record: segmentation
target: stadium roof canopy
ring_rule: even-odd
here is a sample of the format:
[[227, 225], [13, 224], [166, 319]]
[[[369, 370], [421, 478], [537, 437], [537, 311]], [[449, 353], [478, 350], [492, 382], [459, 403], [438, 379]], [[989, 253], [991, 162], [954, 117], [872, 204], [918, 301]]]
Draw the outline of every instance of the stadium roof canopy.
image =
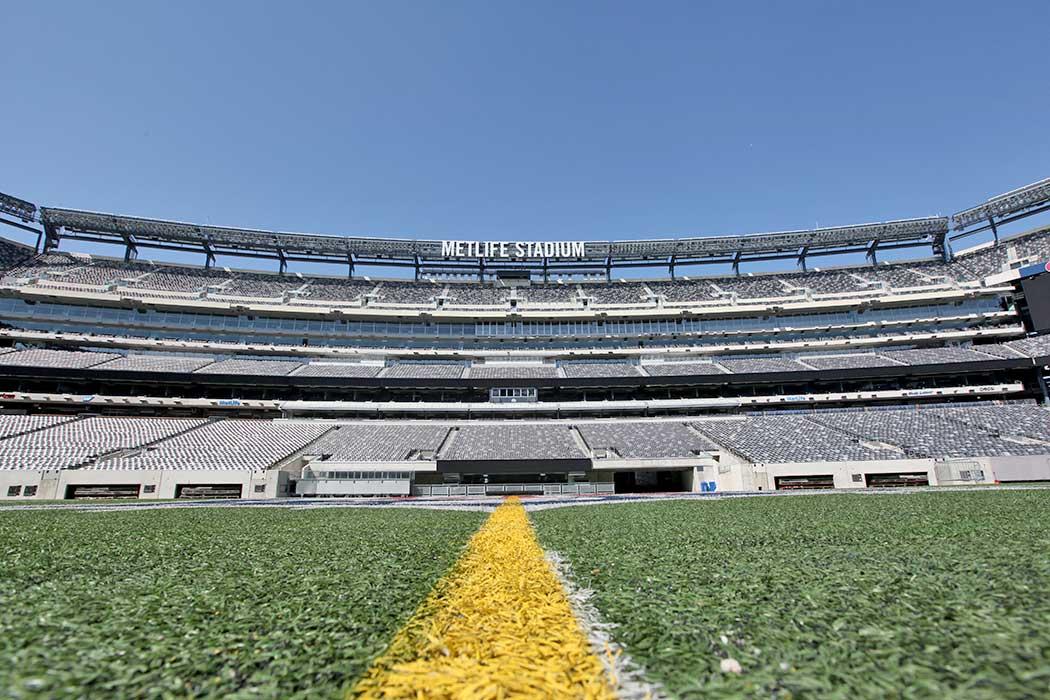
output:
[[[289, 261], [348, 263], [352, 275], [356, 265], [412, 266], [418, 274], [457, 274], [482, 276], [504, 270], [541, 270], [545, 273], [610, 273], [615, 268], [666, 266], [673, 277], [676, 266], [709, 263], [729, 263], [738, 271], [740, 263], [793, 258], [805, 270], [807, 258], [861, 252], [875, 262], [877, 251], [928, 246], [934, 255], [950, 256], [946, 241], [950, 227], [958, 232], [952, 240], [990, 229], [998, 240], [997, 225], [1050, 210], [1050, 177], [998, 196], [948, 217], [926, 217], [844, 226], [767, 233], [639, 240], [584, 241], [571, 256], [546, 256], [531, 246], [527, 255], [495, 257], [449, 255], [441, 240], [307, 234], [198, 224], [35, 205], [27, 201], [0, 192], [0, 213], [25, 223], [0, 218], [0, 222], [40, 234], [45, 251], [54, 249], [63, 238], [125, 246], [127, 259], [137, 257], [140, 247], [203, 253], [209, 266], [218, 255], [278, 259], [283, 272]], [[43, 224], [43, 232], [24, 224]]]
[[204, 252], [210, 260], [216, 255], [276, 258], [284, 262], [291, 260], [413, 266], [426, 272], [467, 273], [505, 268], [525, 268], [561, 271], [716, 262], [740, 263], [746, 261], [794, 258], [804, 265], [807, 257], [862, 251], [873, 257], [876, 250], [926, 246], [941, 254], [949, 225], [947, 217], [931, 217], [817, 229], [733, 236], [690, 237], [646, 240], [588, 241], [583, 243], [584, 256], [551, 258], [539, 255], [504, 258], [457, 258], [443, 254], [442, 241], [375, 237], [320, 235], [213, 226], [66, 209], [42, 207], [39, 214], [46, 231], [48, 249], [64, 238], [125, 245], [131, 253], [141, 247]]
[[27, 223], [35, 221], [37, 213], [37, 206], [29, 202], [7, 194], [0, 193], [0, 213], [13, 216]]
[[1039, 213], [1050, 209], [1050, 177], [988, 199], [983, 203], [956, 213], [952, 218], [954, 230], [961, 231], [982, 222], [989, 222], [983, 226], [954, 238], [970, 235], [990, 228], [998, 238], [997, 224], [1002, 224]]

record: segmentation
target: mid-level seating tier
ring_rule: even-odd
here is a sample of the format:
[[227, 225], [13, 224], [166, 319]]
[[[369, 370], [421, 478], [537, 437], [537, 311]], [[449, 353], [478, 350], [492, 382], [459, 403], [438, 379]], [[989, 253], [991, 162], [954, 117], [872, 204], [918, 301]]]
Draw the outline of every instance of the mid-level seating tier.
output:
[[1050, 334], [991, 344], [898, 349], [894, 346], [871, 351], [807, 352], [785, 352], [774, 355], [746, 353], [705, 355], [702, 360], [672, 356], [635, 362], [627, 360], [552, 360], [525, 363], [433, 360], [391, 361], [385, 367], [378, 361], [301, 360], [297, 358], [226, 357], [172, 352], [130, 353], [126, 354], [89, 350], [78, 351], [41, 348], [0, 349], [0, 366], [97, 372], [161, 373], [298, 378], [292, 383], [302, 383], [309, 378], [371, 378], [397, 380], [512, 380], [597, 379], [721, 375], [770, 374], [788, 375], [806, 371], [947, 365], [963, 363], [991, 363], [1050, 355]]

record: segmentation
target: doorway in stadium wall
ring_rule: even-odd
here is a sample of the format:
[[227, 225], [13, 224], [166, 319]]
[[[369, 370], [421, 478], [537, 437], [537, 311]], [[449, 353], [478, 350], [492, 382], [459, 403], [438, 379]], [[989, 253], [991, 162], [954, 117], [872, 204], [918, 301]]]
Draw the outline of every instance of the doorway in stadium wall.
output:
[[623, 493], [681, 492], [690, 490], [690, 470], [655, 470], [651, 471], [619, 471], [614, 474], [615, 493]]

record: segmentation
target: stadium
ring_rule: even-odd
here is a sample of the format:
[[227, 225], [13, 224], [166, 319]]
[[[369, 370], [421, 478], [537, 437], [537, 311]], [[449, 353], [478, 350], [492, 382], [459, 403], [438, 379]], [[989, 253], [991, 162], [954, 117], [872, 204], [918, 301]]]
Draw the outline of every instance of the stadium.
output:
[[0, 700], [1030, 700], [1050, 697], [1050, 155], [1045, 49], [1050, 3], [622, 2], [223, 2], [8, 3], [3, 9], [0, 199]]
[[0, 256], [0, 547], [6, 562], [0, 683], [10, 697], [533, 698], [807, 697], [1034, 697], [1046, 694], [1046, 530], [1050, 465], [1050, 227], [1025, 228], [1029, 218], [1050, 210], [1050, 180], [1042, 180], [954, 214], [775, 233], [601, 242], [411, 240], [238, 229], [52, 207], [2, 193]]
[[[980, 484], [1050, 480], [1050, 428], [1046, 374], [1050, 350], [1050, 227], [1001, 236], [1000, 229], [1050, 209], [1050, 180], [1043, 180], [946, 217], [913, 218], [802, 231], [657, 240], [556, 243], [387, 239], [244, 230], [42, 206], [5, 194], [0, 201], [10, 238], [2, 241], [0, 495], [10, 499], [138, 498], [143, 499], [627, 494], [645, 492], [720, 492]], [[77, 242], [120, 256], [64, 251]], [[149, 256], [174, 253], [199, 264], [153, 261]], [[409, 278], [372, 277], [371, 268], [408, 272]], [[253, 269], [219, 265], [228, 257], [256, 265]], [[289, 270], [325, 266], [326, 275]]]

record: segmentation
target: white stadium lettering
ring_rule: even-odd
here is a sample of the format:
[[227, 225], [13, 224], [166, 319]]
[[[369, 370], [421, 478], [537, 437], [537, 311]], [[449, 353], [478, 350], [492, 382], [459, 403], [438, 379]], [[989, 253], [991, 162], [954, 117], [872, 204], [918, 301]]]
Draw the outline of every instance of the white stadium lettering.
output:
[[440, 242], [442, 258], [545, 258], [551, 259], [568, 258], [585, 258], [585, 243], [581, 241], [460, 241], [443, 240]]

